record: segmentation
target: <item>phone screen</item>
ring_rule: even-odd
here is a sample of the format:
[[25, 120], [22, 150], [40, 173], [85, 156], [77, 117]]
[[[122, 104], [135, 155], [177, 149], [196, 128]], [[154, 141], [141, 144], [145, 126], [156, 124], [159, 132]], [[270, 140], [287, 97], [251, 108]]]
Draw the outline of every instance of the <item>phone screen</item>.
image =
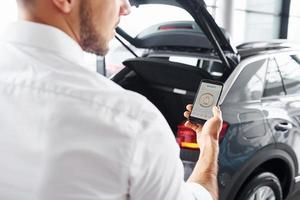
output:
[[200, 87], [192, 109], [191, 117], [197, 118], [205, 120], [205, 121], [209, 119], [213, 116], [212, 109], [217, 104], [222, 91], [222, 85], [215, 84], [206, 82], [202, 82]]

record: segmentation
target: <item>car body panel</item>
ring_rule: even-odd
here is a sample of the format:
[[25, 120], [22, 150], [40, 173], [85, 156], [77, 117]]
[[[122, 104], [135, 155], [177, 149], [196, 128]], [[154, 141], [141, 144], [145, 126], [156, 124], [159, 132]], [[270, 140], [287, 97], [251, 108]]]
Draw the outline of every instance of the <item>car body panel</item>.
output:
[[[247, 160], [245, 162], [239, 169], [236, 169], [236, 171], [232, 177], [228, 176], [224, 176], [223, 170], [220, 170], [219, 176], [220, 194], [220, 200], [231, 200], [238, 196], [239, 191], [247, 180], [255, 170], [258, 170], [263, 164], [273, 160], [278, 160], [286, 165], [287, 172], [283, 172], [290, 175], [290, 177], [294, 177], [295, 173], [294, 174], [295, 168], [295, 158], [292, 150], [287, 146], [281, 146], [279, 147], [274, 143], [264, 147], [255, 153], [255, 156], [253, 156]], [[288, 182], [288, 187], [285, 192], [286, 196], [292, 192], [295, 184], [292, 178]], [[228, 172], [228, 169], [224, 168], [224, 171]], [[225, 181], [226, 185], [221, 185]]]
[[[270, 128], [274, 135], [275, 141], [277, 143], [282, 143], [292, 147], [292, 148], [296, 154], [298, 162], [300, 159], [300, 125], [299, 121], [300, 117], [300, 97], [294, 97], [283, 96], [281, 97], [276, 97], [264, 99], [262, 102], [263, 106], [263, 110], [265, 114], [269, 124]], [[296, 175], [300, 175], [299, 168]]]

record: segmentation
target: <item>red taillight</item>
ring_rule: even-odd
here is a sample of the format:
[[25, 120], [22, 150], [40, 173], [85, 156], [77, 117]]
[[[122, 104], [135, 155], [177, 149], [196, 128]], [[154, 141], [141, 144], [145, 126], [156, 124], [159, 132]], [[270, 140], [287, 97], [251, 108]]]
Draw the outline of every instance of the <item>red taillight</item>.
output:
[[177, 141], [180, 146], [180, 147], [185, 148], [195, 149], [199, 149], [199, 147], [197, 143], [196, 134], [192, 129], [188, 128], [183, 124], [185, 123], [180, 123], [182, 124], [178, 125], [177, 136]]
[[221, 131], [219, 137], [219, 142], [221, 142], [225, 136], [226, 133], [229, 126], [230, 125], [226, 122], [223, 122]]
[[[178, 126], [177, 135], [177, 139], [176, 137], [177, 142], [181, 148], [195, 149], [199, 149], [199, 145], [197, 143], [197, 139], [196, 132], [191, 129], [184, 126], [184, 122], [179, 125]], [[230, 125], [226, 122], [223, 122], [222, 127], [219, 138], [220, 143], [222, 141], [226, 133], [229, 126]]]

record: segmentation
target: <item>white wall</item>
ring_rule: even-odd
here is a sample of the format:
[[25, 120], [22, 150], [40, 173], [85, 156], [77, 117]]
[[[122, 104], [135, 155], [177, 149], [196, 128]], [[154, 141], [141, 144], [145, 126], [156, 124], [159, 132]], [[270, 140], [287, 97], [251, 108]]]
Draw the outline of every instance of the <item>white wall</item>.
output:
[[289, 26], [288, 35], [288, 39], [295, 42], [300, 43], [300, 36], [299, 38], [300, 32], [300, 1], [298, 0], [291, 0], [291, 8], [290, 13]]
[[268, 40], [275, 39], [279, 37], [280, 25], [280, 16], [282, 1], [284, 0], [217, 0], [216, 4], [216, 14], [215, 19], [219, 25], [227, 30], [231, 34], [233, 43], [238, 44], [245, 42], [263, 40]]
[[[279, 16], [268, 15], [248, 13], [244, 12], [245, 9], [256, 10], [266, 12], [276, 12], [280, 11], [281, 0], [209, 0], [205, 0], [208, 6], [210, 11], [220, 26], [227, 28], [232, 37], [234, 43], [238, 44], [243, 42], [257, 40], [265, 40], [277, 38], [279, 34], [280, 22]], [[300, 0], [291, 0], [291, 13], [288, 38], [291, 40], [300, 42]], [[5, 26], [5, 25], [17, 19], [17, 8], [15, 0], [5, 0], [1, 1], [0, 10], [0, 32]], [[130, 27], [130, 31], [135, 34], [143, 28], [143, 21], [151, 22], [161, 18], [161, 15], [151, 15], [150, 13], [148, 18], [143, 20], [138, 20], [134, 26], [128, 24], [124, 21], [123, 25]], [[176, 9], [169, 8], [167, 13], [163, 10], [157, 10], [157, 13], [166, 13], [170, 14], [170, 13], [174, 12], [173, 19], [185, 18], [188, 19], [188, 16], [187, 16]], [[136, 16], [129, 16], [132, 18], [138, 16], [138, 11]], [[229, 2], [234, 9], [230, 8]]]

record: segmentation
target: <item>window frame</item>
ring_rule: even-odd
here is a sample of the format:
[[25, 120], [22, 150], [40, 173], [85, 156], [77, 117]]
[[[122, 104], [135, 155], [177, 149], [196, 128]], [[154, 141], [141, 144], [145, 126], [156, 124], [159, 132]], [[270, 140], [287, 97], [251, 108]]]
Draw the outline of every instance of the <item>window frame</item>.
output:
[[[279, 72], [280, 72], [283, 86], [285, 93], [286, 94], [282, 96], [286, 96], [288, 97], [292, 96], [296, 96], [300, 95], [300, 93], [290, 94], [288, 94], [288, 88], [286, 87], [284, 78], [282, 74], [283, 74], [281, 69], [277, 61], [276, 61], [279, 57], [280, 59], [280, 56], [276, 59], [277, 58], [274, 58], [277, 64]], [[282, 56], [287, 56], [291, 57], [295, 55], [300, 55], [300, 54], [288, 54], [284, 55], [281, 55]], [[299, 63], [299, 67], [300, 69], [300, 65]]]
[[[265, 81], [263, 90], [263, 94], [261, 99], [272, 99], [284, 96], [286, 96], [286, 93], [284, 88], [285, 88], [283, 84], [284, 84], [283, 81], [282, 77], [278, 64], [278, 62], [277, 62], [275, 57], [269, 57], [268, 59], [267, 72], [266, 70]], [[264, 96], [267, 84], [267, 77], [268, 71], [270, 67], [269, 62], [270, 64], [271, 60], [274, 60], [276, 64], [278, 72], [277, 70], [277, 72], [280, 78], [281, 85], [282, 87], [282, 91], [285, 93], [282, 95], [276, 95], [268, 96]]]

